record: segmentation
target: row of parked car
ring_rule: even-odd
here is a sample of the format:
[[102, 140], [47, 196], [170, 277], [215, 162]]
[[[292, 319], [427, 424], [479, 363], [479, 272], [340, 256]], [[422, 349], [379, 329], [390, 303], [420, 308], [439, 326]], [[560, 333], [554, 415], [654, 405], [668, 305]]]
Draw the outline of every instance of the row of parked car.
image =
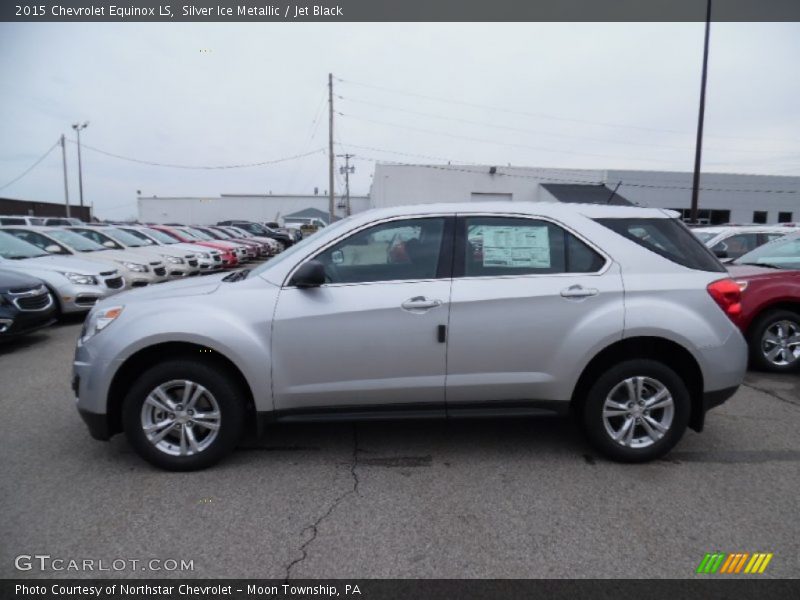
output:
[[0, 339], [14, 337], [51, 324], [61, 314], [86, 312], [100, 300], [127, 289], [237, 268], [251, 261], [268, 259], [298, 241], [293, 232], [277, 230], [255, 222], [227, 222], [214, 226], [118, 224], [87, 224], [75, 219], [24, 217], [0, 217]]

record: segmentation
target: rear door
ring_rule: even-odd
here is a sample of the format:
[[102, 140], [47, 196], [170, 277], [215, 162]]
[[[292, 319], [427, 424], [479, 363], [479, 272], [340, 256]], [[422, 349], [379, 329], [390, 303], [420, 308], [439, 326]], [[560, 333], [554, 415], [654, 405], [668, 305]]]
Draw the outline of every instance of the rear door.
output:
[[527, 217], [465, 216], [458, 219], [450, 317], [446, 393], [448, 413], [486, 402], [489, 409], [505, 401], [566, 400], [574, 383], [575, 371], [592, 348], [601, 342], [620, 338], [623, 330], [623, 289], [619, 267], [595, 248], [555, 222]]

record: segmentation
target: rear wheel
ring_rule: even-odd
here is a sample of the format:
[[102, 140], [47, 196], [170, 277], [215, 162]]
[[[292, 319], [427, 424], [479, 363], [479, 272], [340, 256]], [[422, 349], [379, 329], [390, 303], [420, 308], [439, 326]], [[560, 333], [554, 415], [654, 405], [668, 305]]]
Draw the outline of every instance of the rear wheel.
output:
[[130, 443], [141, 457], [160, 468], [179, 471], [202, 469], [215, 463], [232, 451], [242, 436], [245, 414], [243, 394], [233, 379], [210, 363], [185, 359], [169, 361], [150, 368], [134, 384], [123, 403], [123, 427]]
[[644, 462], [658, 458], [669, 452], [682, 437], [688, 423], [691, 404], [689, 393], [681, 378], [669, 367], [657, 361], [644, 359], [626, 361], [611, 368], [598, 379], [588, 392], [582, 413], [583, 426], [590, 443], [599, 451], [613, 460], [625, 462]]
[[748, 336], [748, 342], [751, 361], [755, 367], [765, 371], [778, 372], [791, 372], [800, 368], [800, 315], [794, 312], [786, 310], [771, 310], [760, 316], [754, 323]]

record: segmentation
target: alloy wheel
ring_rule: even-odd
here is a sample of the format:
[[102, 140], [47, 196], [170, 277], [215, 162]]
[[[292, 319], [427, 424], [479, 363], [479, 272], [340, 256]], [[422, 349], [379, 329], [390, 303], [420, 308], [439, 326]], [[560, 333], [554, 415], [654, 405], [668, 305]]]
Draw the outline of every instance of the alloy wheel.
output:
[[800, 358], [800, 324], [789, 320], [781, 320], [770, 324], [765, 330], [761, 342], [761, 350], [765, 359], [774, 365], [784, 367], [792, 364]]
[[614, 386], [604, 401], [602, 415], [605, 430], [614, 442], [622, 446], [632, 448], [646, 448], [662, 439], [670, 429], [675, 412], [674, 400], [668, 388], [661, 382], [651, 377], [635, 376], [626, 379]]
[[198, 454], [210, 446], [217, 437], [221, 422], [221, 415], [218, 403], [211, 392], [200, 384], [189, 380], [182, 379], [169, 381], [158, 386], [149, 393], [141, 408], [141, 426], [147, 441], [160, 451], [171, 456], [188, 456]]

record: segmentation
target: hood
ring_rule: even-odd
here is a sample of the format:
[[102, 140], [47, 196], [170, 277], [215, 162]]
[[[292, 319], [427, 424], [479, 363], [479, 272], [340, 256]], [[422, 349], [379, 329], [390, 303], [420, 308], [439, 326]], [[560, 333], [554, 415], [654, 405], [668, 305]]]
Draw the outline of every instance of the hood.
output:
[[221, 285], [221, 279], [230, 273], [220, 273], [213, 275], [207, 275], [200, 278], [181, 279], [140, 288], [130, 289], [105, 300], [101, 304], [107, 306], [131, 302], [160, 300], [165, 298], [182, 297], [211, 294]]
[[761, 267], [753, 265], [740, 265], [730, 264], [725, 266], [733, 277], [746, 277], [746, 278], [775, 276], [782, 277], [789, 275], [799, 276], [800, 272], [798, 271]]
[[157, 260], [149, 254], [134, 252], [127, 250], [109, 250], [82, 253], [75, 255], [93, 261], [99, 261], [107, 263], [113, 263], [124, 269], [118, 262], [120, 261], [136, 263], [146, 265]]
[[179, 242], [179, 243], [162, 246], [164, 248], [169, 248], [173, 249], [177, 252], [188, 253], [209, 253], [215, 249], [207, 246], [203, 246], [191, 243]]
[[106, 272], [111, 270], [109, 267], [100, 265], [94, 261], [84, 260], [83, 258], [75, 256], [60, 256], [50, 255], [40, 257], [18, 260], [8, 260], [0, 261], [0, 268], [24, 271], [29, 272], [34, 275], [36, 270], [62, 272], [71, 272], [89, 275], [98, 275], [102, 272]]
[[42, 282], [35, 278], [22, 273], [15, 272], [10, 270], [6, 271], [0, 265], [0, 293], [13, 289], [24, 288], [32, 288], [40, 286]]

